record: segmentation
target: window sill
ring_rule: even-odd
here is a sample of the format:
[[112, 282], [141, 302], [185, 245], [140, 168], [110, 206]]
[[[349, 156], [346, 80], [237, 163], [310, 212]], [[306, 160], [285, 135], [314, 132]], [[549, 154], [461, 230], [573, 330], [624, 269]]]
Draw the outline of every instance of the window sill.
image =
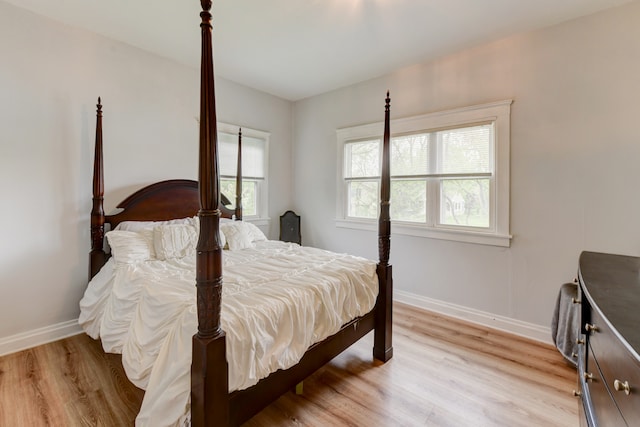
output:
[[[512, 237], [511, 235], [504, 235], [471, 231], [463, 231], [447, 229], [434, 228], [412, 225], [405, 223], [392, 222], [391, 230], [393, 234], [406, 235], [411, 236], [478, 244], [505, 247], [509, 247]], [[377, 231], [378, 228], [377, 221], [373, 221], [349, 219], [336, 219], [336, 226], [340, 228], [345, 228], [372, 231]]]

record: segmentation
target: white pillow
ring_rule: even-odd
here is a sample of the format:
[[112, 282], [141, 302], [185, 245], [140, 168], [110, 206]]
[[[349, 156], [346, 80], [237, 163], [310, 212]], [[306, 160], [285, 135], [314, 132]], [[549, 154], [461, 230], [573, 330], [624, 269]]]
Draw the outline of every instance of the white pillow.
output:
[[251, 234], [248, 232], [249, 228], [245, 227], [243, 222], [239, 221], [233, 221], [231, 222], [224, 222], [220, 224], [220, 229], [225, 237], [229, 250], [234, 251], [254, 247], [254, 245]]
[[[188, 223], [194, 226], [199, 237], [200, 229], [199, 217], [195, 216], [191, 218], [190, 217]], [[225, 247], [227, 242], [224, 234], [221, 229], [219, 229], [220, 245], [221, 249]], [[233, 221], [227, 218], [220, 218], [220, 223], [230, 221]]]
[[171, 224], [167, 225], [161, 225], [153, 227], [153, 246], [155, 250], [156, 258], [160, 260], [164, 260], [174, 258], [181, 258], [195, 253], [198, 237], [198, 233], [196, 229], [193, 225], [185, 224]]
[[193, 217], [189, 217], [185, 218], [175, 219], [164, 221], [125, 221], [121, 222], [116, 226], [114, 230], [132, 231], [137, 232], [146, 229], [152, 229], [157, 226], [164, 225], [182, 224], [186, 224], [195, 225], [197, 220], [197, 216]]
[[251, 223], [247, 222], [242, 222], [242, 223], [246, 229], [247, 228], [249, 235], [251, 236], [252, 242], [266, 241], [268, 239], [267, 238], [262, 231], [262, 230], [255, 225]]
[[114, 230], [106, 233], [107, 240], [111, 248], [111, 252], [116, 264], [130, 264], [155, 258], [155, 252], [153, 246], [152, 233], [148, 232], [142, 233], [119, 230]]

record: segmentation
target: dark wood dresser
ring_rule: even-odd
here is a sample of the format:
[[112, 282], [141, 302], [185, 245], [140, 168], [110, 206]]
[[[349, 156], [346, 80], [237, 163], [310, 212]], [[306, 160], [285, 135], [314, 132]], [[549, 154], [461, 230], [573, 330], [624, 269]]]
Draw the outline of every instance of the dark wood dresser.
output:
[[581, 318], [578, 342], [578, 372], [579, 394], [582, 407], [580, 425], [608, 427], [625, 426], [640, 426], [640, 258], [592, 252], [582, 252], [579, 262], [579, 290], [577, 302], [581, 305]]

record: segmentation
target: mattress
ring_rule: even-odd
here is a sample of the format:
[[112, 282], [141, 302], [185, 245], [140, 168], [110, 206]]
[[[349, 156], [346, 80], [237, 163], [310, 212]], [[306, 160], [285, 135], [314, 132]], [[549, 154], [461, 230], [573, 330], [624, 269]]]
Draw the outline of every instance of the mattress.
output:
[[[297, 363], [309, 346], [337, 332], [343, 324], [370, 311], [374, 306], [378, 291], [375, 261], [277, 241], [259, 241], [240, 250], [225, 250], [223, 257], [223, 280], [221, 325], [226, 334], [230, 392], [250, 387], [276, 370], [289, 368]], [[146, 390], [141, 409], [136, 421], [137, 426], [172, 426], [189, 424], [190, 400], [190, 374], [192, 338], [197, 331], [195, 276], [195, 254], [163, 260], [145, 259], [129, 263], [117, 262], [112, 258], [91, 281], [80, 304], [81, 310], [79, 321], [86, 333], [95, 339], [100, 338], [105, 351], [122, 354], [123, 366], [130, 380], [137, 386]]]

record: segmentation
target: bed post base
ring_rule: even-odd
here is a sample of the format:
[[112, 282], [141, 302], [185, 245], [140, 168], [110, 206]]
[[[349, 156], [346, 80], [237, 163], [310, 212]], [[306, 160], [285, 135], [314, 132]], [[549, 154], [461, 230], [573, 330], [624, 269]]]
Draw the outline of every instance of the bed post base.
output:
[[379, 361], [386, 362], [393, 357], [392, 338], [392, 297], [393, 293], [392, 278], [392, 265], [378, 265], [377, 269], [379, 282], [379, 292], [376, 304], [373, 357]]
[[191, 414], [193, 427], [229, 426], [229, 420], [228, 365], [226, 359], [226, 338], [223, 331], [218, 336], [211, 338], [201, 338], [196, 334], [193, 338], [193, 349], [191, 379]]

